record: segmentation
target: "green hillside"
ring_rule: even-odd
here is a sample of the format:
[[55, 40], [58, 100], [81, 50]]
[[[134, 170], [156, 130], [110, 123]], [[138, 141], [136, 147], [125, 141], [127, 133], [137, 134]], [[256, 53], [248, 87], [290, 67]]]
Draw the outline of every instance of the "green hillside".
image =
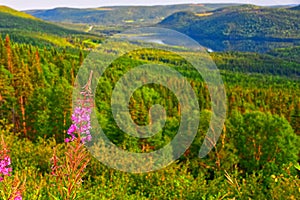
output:
[[[173, 27], [190, 35], [214, 50], [244, 50], [257, 52], [226, 51], [222, 52], [205, 52], [192, 41], [177, 33], [143, 28], [114, 37], [101, 44], [101, 38], [90, 33], [111, 35], [133, 27], [127, 24], [104, 25], [66, 23], [53, 24], [6, 7], [0, 7], [0, 68], [0, 200], [81, 200], [116, 200], [169, 200], [222, 200], [296, 200], [300, 198], [300, 46], [296, 46], [299, 39], [299, 12], [286, 7], [268, 8], [253, 6], [238, 6], [202, 12], [188, 11], [178, 12], [162, 22], [160, 26]], [[98, 47], [98, 51], [93, 51], [92, 46]], [[185, 43], [188, 48], [181, 48]]]
[[[287, 47], [299, 43], [300, 37], [300, 12], [296, 10], [292, 10], [283, 8], [269, 8], [250, 5], [245, 5], [241, 6], [235, 6], [218, 9], [212, 12], [200, 13], [183, 12], [175, 13], [164, 20], [158, 25], [165, 27], [175, 29], [188, 35], [199, 41], [205, 40], [204, 43], [214, 49], [219, 50], [225, 49], [230, 50], [243, 50], [242, 47], [248, 48], [251, 51], [256, 51], [255, 46], [264, 45], [258, 50], [265, 51], [274, 48]], [[239, 45], [241, 41], [245, 42]]]
[[269, 52], [267, 52], [271, 55], [281, 58], [290, 62], [296, 62], [300, 63], [300, 46], [296, 47], [285, 48], [275, 49]]
[[83, 23], [103, 25], [114, 25], [133, 24], [154, 24], [159, 22], [166, 17], [176, 12], [180, 11], [184, 11], [201, 12], [213, 10], [230, 5], [232, 4], [184, 4], [180, 5], [153, 6], [123, 6], [105, 7], [86, 9], [64, 8], [57, 8], [49, 10], [34, 10], [24, 11], [34, 16], [45, 20], [57, 22], [74, 23]]
[[70, 43], [71, 38], [76, 37], [80, 37], [87, 36], [87, 34], [83, 32], [78, 31], [65, 28], [42, 20], [34, 17], [28, 14], [21, 12], [15, 10], [4, 6], [0, 6], [0, 34], [2, 38], [6, 35], [9, 34], [11, 38], [15, 41], [29, 43], [37, 45], [37, 44], [42, 45], [72, 46], [74, 45]]
[[290, 10], [300, 10], [300, 5], [290, 8]]
[[25, 18], [37, 20], [38, 19], [29, 14], [25, 14], [27, 13], [17, 11], [6, 6], [1, 6], [0, 4], [0, 12], [2, 13], [6, 13], [11, 14], [15, 16]]

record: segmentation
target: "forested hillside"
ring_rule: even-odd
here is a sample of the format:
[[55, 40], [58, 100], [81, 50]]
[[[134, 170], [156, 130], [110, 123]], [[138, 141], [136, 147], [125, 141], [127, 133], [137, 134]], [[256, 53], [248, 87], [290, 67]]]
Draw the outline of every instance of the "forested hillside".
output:
[[[71, 109], [71, 89], [72, 81], [76, 74], [76, 70], [82, 61], [83, 55], [80, 51], [69, 53], [65, 51], [59, 52], [54, 48], [46, 49], [40, 49], [37, 47], [25, 44], [11, 43], [8, 35], [4, 40], [0, 39], [1, 53], [1, 60], [0, 64], [1, 68], [1, 117], [7, 119], [9, 123], [14, 123], [14, 132], [23, 132], [23, 136], [33, 139], [39, 137], [39, 132], [43, 132], [42, 137], [55, 136], [62, 141], [64, 136], [62, 134], [67, 127], [69, 121]], [[82, 57], [80, 62], [79, 53]]]
[[[296, 197], [299, 180], [295, 177], [297, 173], [294, 165], [298, 159], [299, 148], [297, 148], [300, 131], [299, 117], [300, 103], [299, 95], [300, 89], [298, 65], [272, 56], [242, 53], [215, 53], [211, 55], [221, 71], [227, 92], [228, 110], [228, 116], [220, 141], [214, 150], [204, 159], [197, 158], [197, 150], [200, 146], [207, 126], [207, 120], [210, 115], [209, 93], [201, 79], [194, 79], [194, 73], [184, 70], [188, 68], [187, 63], [169, 54], [150, 51], [142, 51], [137, 54], [127, 55], [112, 63], [112, 69], [116, 69], [120, 72], [128, 69], [128, 63], [132, 67], [143, 63], [154, 62], [172, 65], [174, 60], [182, 64], [173, 66], [188, 78], [199, 99], [200, 107], [204, 114], [200, 128], [196, 139], [190, 148], [178, 162], [165, 170], [145, 175], [132, 175], [124, 174], [108, 169], [94, 160], [87, 168], [88, 174], [83, 187], [80, 191], [82, 195], [89, 191], [95, 191], [88, 197], [95, 200], [97, 195], [112, 197], [108, 195], [124, 196], [123, 192], [118, 191], [120, 186], [125, 187], [127, 196], [142, 197], [154, 195], [163, 198], [172, 198], [175, 191], [166, 186], [163, 193], [159, 194], [155, 184], [175, 184], [177, 198], [191, 199], [201, 196], [213, 197], [214, 186], [218, 188], [220, 197], [224, 195], [261, 198], [284, 197]], [[29, 198], [34, 198], [34, 191], [31, 187], [37, 179], [42, 181], [38, 195], [42, 197], [49, 196], [48, 191], [56, 192], [43, 177], [49, 177], [51, 149], [44, 141], [55, 140], [57, 144], [63, 141], [71, 121], [71, 93], [75, 75], [84, 58], [84, 54], [80, 51], [74, 52], [63, 51], [54, 49], [41, 49], [34, 46], [11, 42], [8, 36], [0, 41], [1, 57], [0, 83], [1, 87], [1, 122], [6, 139], [11, 147], [11, 153], [15, 170], [30, 166], [26, 173], [43, 173], [43, 176], [27, 177], [27, 182], [29, 189], [23, 194]], [[146, 147], [157, 149], [161, 147], [172, 138], [178, 124], [178, 118], [179, 110], [175, 109], [168, 111], [168, 122], [162, 133], [148, 140], [134, 138], [125, 136], [114, 124], [109, 114], [109, 100], [111, 89], [115, 83], [108, 73], [106, 78], [100, 81], [97, 96], [97, 106], [100, 122], [109, 138], [119, 145], [137, 152], [152, 151]], [[132, 118], [139, 124], [147, 124], [149, 119], [147, 111], [151, 105], [162, 101], [166, 108], [177, 104], [170, 93], [154, 86], [146, 86], [136, 91], [130, 104]], [[226, 178], [235, 177], [236, 184], [241, 184], [239, 191], [233, 190], [230, 182], [226, 182]], [[111, 186], [114, 190], [105, 190], [89, 184], [107, 185], [109, 179], [114, 180]], [[16, 147], [21, 141], [32, 148], [24, 152], [23, 147]], [[173, 183], [181, 180], [190, 185], [184, 188], [182, 184]], [[144, 183], [133, 186], [124, 184], [129, 180], [134, 183]], [[201, 189], [198, 185], [203, 181], [207, 181], [206, 185]], [[13, 128], [5, 129], [5, 124], [13, 124]], [[14, 134], [27, 139], [18, 139], [10, 134]], [[29, 154], [32, 161], [29, 164], [26, 160]], [[155, 101], [146, 97], [157, 96]], [[285, 193], [278, 193], [278, 189], [283, 189]], [[64, 148], [63, 144], [59, 144], [60, 148]], [[175, 175], [176, 170], [180, 175]], [[108, 179], [99, 178], [104, 176]], [[144, 192], [136, 194], [137, 191]], [[161, 176], [166, 177], [161, 180]]]
[[[4, 6], [0, 6], [0, 33], [4, 38], [6, 34], [9, 34], [12, 39], [19, 42], [23, 42], [41, 46], [44, 45], [69, 46], [70, 47], [74, 46], [76, 38], [86, 38], [88, 34], [89, 37], [94, 39], [92, 35], [82, 32], [61, 27], [52, 23], [46, 22], [40, 19], [34, 17], [28, 14], [14, 10]], [[97, 39], [99, 39], [99, 36], [95, 37]]]
[[204, 45], [215, 50], [226, 50], [259, 51], [265, 51], [273, 48], [288, 47], [295, 44], [299, 45], [300, 39], [300, 12], [297, 10], [293, 10], [286, 8], [269, 8], [250, 5], [243, 5], [241, 6], [237, 6], [221, 8], [211, 12], [200, 13], [186, 12], [182, 12], [176, 13], [163, 20], [160, 24], [160, 26], [175, 29], [190, 36]]
[[300, 5], [290, 8], [292, 10], [300, 10]]
[[[104, 44], [102, 37], [63, 28], [28, 15], [5, 7], [0, 7], [0, 174], [0, 199], [8, 200], [33, 199], [133, 199], [288, 199], [295, 200], [300, 199], [300, 157], [300, 72], [299, 47], [294, 40], [299, 40], [298, 17], [299, 13], [288, 8], [267, 8], [245, 5], [246, 6], [222, 8], [204, 13], [180, 12], [169, 17], [160, 24], [197, 36], [212, 34], [206, 41], [214, 40], [219, 37], [231, 40], [249, 38], [259, 38], [258, 42], [263, 44], [264, 53], [258, 52], [253, 47], [252, 52], [228, 51], [206, 53], [215, 63], [218, 68], [226, 90], [226, 116], [225, 123], [221, 125], [221, 136], [209, 154], [200, 159], [198, 154], [208, 130], [215, 131], [210, 123], [214, 111], [209, 88], [204, 79], [187, 60], [173, 52], [155, 48], [137, 48], [133, 51], [124, 53], [128, 46], [136, 47], [138, 42], [113, 43], [102, 51], [97, 52], [96, 48]], [[153, 106], [158, 104], [165, 109], [165, 125], [152, 137], [139, 138], [126, 133], [117, 125], [112, 109], [112, 97], [120, 79], [133, 69], [150, 64], [169, 67], [179, 73], [186, 79], [186, 83], [176, 79], [168, 79], [168, 85], [189, 85], [195, 93], [195, 97], [201, 111], [195, 139], [182, 155], [167, 167], [154, 172], [136, 173], [121, 172], [100, 162], [94, 156], [102, 153], [103, 145], [97, 137], [98, 129], [91, 126], [91, 121], [96, 120], [100, 125], [107, 138], [118, 148], [127, 152], [141, 154], [152, 153], [162, 148], [175, 138], [184, 112], [176, 95], [168, 87], [158, 84], [145, 84], [133, 92], [126, 107], [132, 120], [139, 126], [152, 125], [155, 119], [149, 111]], [[106, 70], [90, 72], [87, 64], [101, 68], [113, 55], [121, 55], [110, 63]], [[269, 45], [270, 38], [282, 41], [289, 40], [286, 48]], [[176, 148], [184, 145], [186, 141], [181, 141], [168, 152], [172, 158], [176, 156]], [[84, 83], [76, 82], [79, 69], [87, 76]], [[107, 154], [106, 159], [115, 162], [115, 154]], [[94, 153], [87, 150], [89, 144], [94, 141]], [[187, 57], [195, 55], [179, 46]], [[72, 94], [74, 86], [81, 90], [78, 94]], [[146, 165], [153, 166], [160, 164], [149, 160]], [[101, 73], [100, 79], [92, 79], [93, 74]], [[145, 73], [140, 81], [147, 82]], [[95, 91], [91, 91], [91, 85], [97, 85]], [[135, 80], [130, 79], [126, 84], [131, 85]], [[89, 61], [89, 56], [100, 56]], [[155, 78], [159, 77], [163, 73], [156, 73]], [[124, 164], [129, 162], [122, 157]], [[76, 95], [81, 97], [72, 99]]]

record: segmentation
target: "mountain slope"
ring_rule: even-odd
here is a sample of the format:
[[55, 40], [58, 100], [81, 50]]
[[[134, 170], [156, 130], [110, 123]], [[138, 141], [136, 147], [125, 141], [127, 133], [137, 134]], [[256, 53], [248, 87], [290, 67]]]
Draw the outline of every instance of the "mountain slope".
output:
[[267, 53], [269, 54], [276, 57], [281, 58], [290, 62], [296, 62], [300, 64], [300, 46], [296, 46], [298, 47], [291, 47], [287, 48], [275, 49]]
[[176, 13], [170, 16], [161, 22], [160, 25], [167, 27], [175, 28], [191, 35], [203, 37], [211, 37], [212, 33], [215, 37], [237, 39], [252, 38], [295, 38], [300, 39], [300, 12], [284, 9], [264, 8], [256, 6], [239, 6], [237, 7], [232, 7], [220, 9], [213, 12], [208, 16], [203, 17], [187, 12]]
[[22, 12], [20, 12], [6, 6], [1, 6], [0, 4], [0, 11], [1, 13], [5, 13], [13, 15], [19, 17], [31, 19], [37, 20], [35, 19], [38, 19], [33, 16], [29, 14]]
[[16, 11], [10, 8], [4, 9], [6, 8], [1, 7], [0, 12], [0, 28], [2, 31], [6, 29], [9, 30], [16, 30], [25, 31], [36, 32], [40, 32], [57, 35], [61, 36], [65, 36], [71, 34], [78, 34], [79, 32], [61, 27], [51, 23], [47, 22], [45, 22], [39, 19], [29, 15], [28, 14]]
[[[206, 40], [217, 41], [224, 41], [226, 40], [232, 43], [243, 40], [251, 40], [259, 44], [260, 43], [268, 42], [273, 43], [283, 42], [292, 44], [296, 42], [300, 42], [300, 12], [288, 9], [280, 8], [269, 8], [250, 5], [245, 5], [241, 6], [237, 6], [222, 8], [209, 13], [197, 14], [189, 12], [185, 12], [175, 13], [159, 23], [159, 26], [175, 29], [186, 34], [199, 41], [206, 39]], [[233, 48], [232, 50], [238, 50]], [[269, 49], [264, 49], [265, 51]]]
[[125, 23], [130, 24], [135, 24], [139, 23], [148, 24], [153, 24], [157, 23], [174, 12], [183, 11], [202, 12], [212, 10], [223, 7], [225, 7], [232, 4], [184, 4], [180, 5], [153, 6], [121, 6], [105, 7], [86, 9], [62, 8], [57, 8], [49, 10], [29, 10], [25, 12], [41, 19], [56, 22], [77, 23], [99, 24], [104, 25], [120, 25]]
[[300, 10], [300, 5], [290, 8], [290, 10]]
[[85, 33], [74, 30], [68, 29], [42, 20], [34, 17], [28, 14], [14, 10], [10, 8], [4, 6], [0, 6], [0, 36], [4, 37], [7, 33], [15, 41], [28, 43], [35, 44], [52, 44], [60, 46], [73, 46], [67, 41], [66, 37], [88, 35]]

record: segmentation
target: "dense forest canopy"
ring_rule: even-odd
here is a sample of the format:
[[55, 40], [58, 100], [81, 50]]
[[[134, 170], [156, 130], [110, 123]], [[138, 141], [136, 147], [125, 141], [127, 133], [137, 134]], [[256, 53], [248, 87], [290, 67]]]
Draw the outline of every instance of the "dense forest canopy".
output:
[[[300, 45], [295, 41], [300, 39], [298, 23], [299, 19], [297, 9], [283, 8], [264, 8], [246, 5], [237, 7], [218, 5], [219, 9], [212, 12], [214, 6], [206, 8], [206, 16], [189, 12], [175, 13], [160, 23], [189, 34], [211, 34], [211, 37], [246, 38], [258, 38], [263, 41], [273, 38], [283, 41], [292, 40], [293, 45], [288, 47], [274, 48], [265, 42], [264, 53], [258, 52], [223, 51], [208, 53], [219, 69], [226, 89], [227, 115], [220, 138], [212, 151], [202, 159], [197, 156], [208, 129], [212, 113], [211, 97], [207, 85], [188, 62], [176, 54], [157, 49], [143, 49], [124, 54], [113, 62], [98, 81], [98, 85], [95, 95], [96, 116], [107, 137], [120, 148], [130, 152], [147, 153], [160, 149], [173, 139], [179, 126], [182, 112], [177, 98], [169, 89], [158, 84], [147, 84], [137, 89], [131, 96], [128, 107], [131, 118], [138, 125], [151, 124], [153, 120], [148, 110], [157, 103], [166, 110], [166, 124], [153, 138], [137, 138], [124, 133], [117, 125], [111, 110], [111, 97], [118, 80], [131, 69], [144, 64], [166, 65], [182, 74], [195, 92], [201, 112], [199, 127], [193, 143], [180, 158], [166, 168], [155, 172], [140, 174], [123, 173], [102, 164], [77, 143], [64, 143], [65, 139], [70, 135], [70, 125], [74, 123], [72, 93], [78, 71], [86, 60], [87, 56], [105, 40], [104, 36], [65, 28], [5, 7], [0, 7], [0, 106], [0, 133], [3, 137], [0, 147], [0, 162], [5, 148], [9, 147], [14, 180], [3, 176], [5, 182], [0, 182], [0, 197], [4, 199], [7, 194], [13, 194], [12, 190], [3, 190], [9, 185], [19, 181], [27, 186], [20, 190], [24, 199], [69, 199], [64, 194], [72, 195], [62, 188], [68, 188], [71, 179], [77, 180], [75, 195], [77, 199], [240, 199], [300, 199], [299, 161], [300, 125]], [[71, 175], [73, 157], [81, 159], [83, 168], [77, 175], [81, 177], [79, 181]], [[56, 162], [67, 163], [66, 171], [61, 171], [54, 167]], [[110, 47], [109, 53], [122, 50], [122, 44]], [[181, 84], [179, 81], [171, 84]]]

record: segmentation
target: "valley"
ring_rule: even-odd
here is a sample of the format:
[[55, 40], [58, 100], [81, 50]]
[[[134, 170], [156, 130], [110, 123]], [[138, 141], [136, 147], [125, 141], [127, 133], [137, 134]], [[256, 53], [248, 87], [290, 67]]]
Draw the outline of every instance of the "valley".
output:
[[[299, 5], [255, 6], [257, 5], [227, 4], [187, 4], [156, 6], [111, 6], [92, 8], [64, 8], [18, 11], [6, 6], [0, 6], [0, 199], [96, 199], [287, 199], [299, 199], [300, 176], [300, 78], [300, 14]], [[150, 155], [143, 159], [131, 155]], [[202, 149], [211, 151], [201, 157]], [[185, 107], [181, 104], [183, 100], [190, 104]], [[122, 94], [132, 90], [132, 94]], [[165, 162], [169, 165], [160, 167]], [[179, 149], [184, 150], [181, 156]], [[196, 100], [189, 100], [191, 96]]]

